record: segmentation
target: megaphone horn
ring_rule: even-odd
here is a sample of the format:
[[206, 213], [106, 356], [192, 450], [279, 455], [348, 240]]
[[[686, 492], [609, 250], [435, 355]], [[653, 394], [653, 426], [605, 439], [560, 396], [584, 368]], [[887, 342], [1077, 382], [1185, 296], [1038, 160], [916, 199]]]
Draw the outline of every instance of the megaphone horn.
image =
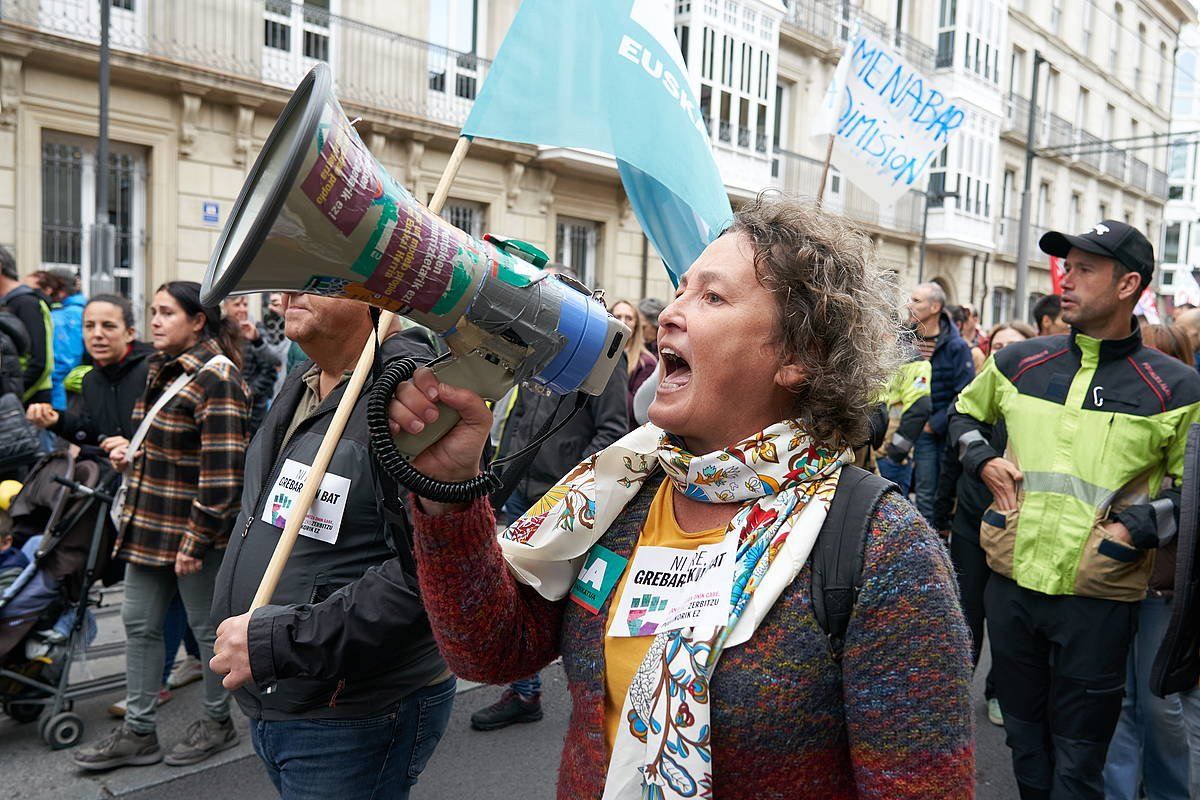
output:
[[210, 305], [230, 294], [273, 291], [300, 292], [359, 300], [402, 315], [446, 337], [450, 350], [461, 356], [474, 351], [509, 371], [502, 383], [530, 380], [560, 394], [576, 390], [599, 394], [620, 355], [627, 330], [584, 291], [564, 281], [552, 280], [524, 259], [455, 228], [413, 198], [370, 154], [333, 94], [329, 66], [319, 63], [301, 82], [272, 130], [235, 204], [210, 261], [202, 289], [202, 301]]

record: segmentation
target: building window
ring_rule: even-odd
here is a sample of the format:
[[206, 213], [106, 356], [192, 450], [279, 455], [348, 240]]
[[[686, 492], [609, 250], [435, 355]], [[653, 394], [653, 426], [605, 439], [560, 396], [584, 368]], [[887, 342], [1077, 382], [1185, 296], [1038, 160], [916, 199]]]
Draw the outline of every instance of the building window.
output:
[[479, 44], [480, 14], [476, 0], [429, 0], [429, 41], [434, 45], [427, 50], [428, 83], [430, 91], [467, 100], [474, 100], [480, 81], [477, 55]]
[[1073, 192], [1071, 196], [1069, 215], [1070, 222], [1073, 230], [1078, 230], [1082, 229], [1083, 223], [1081, 217], [1082, 198], [1081, 194], [1077, 192]]
[[992, 292], [992, 324], [1010, 321], [1013, 302], [1014, 291], [1010, 288], [1004, 287], [995, 287]]
[[1181, 224], [1176, 222], [1168, 225], [1166, 229], [1164, 237], [1163, 258], [1163, 263], [1179, 263], [1181, 260], [1180, 256]]
[[573, 270], [581, 282], [590, 288], [595, 285], [597, 254], [601, 225], [597, 222], [567, 217], [558, 216], [556, 228], [556, 261]]
[[956, 13], [957, 0], [940, 0], [938, 32], [937, 37], [937, 50], [935, 64], [938, 68], [953, 66]]
[[453, 199], [449, 199], [442, 210], [441, 217], [457, 228], [478, 239], [483, 237], [484, 231], [486, 208], [482, 203]]
[[[1057, 35], [1061, 33], [1062, 0], [1051, 0], [1050, 7], [1050, 30]], [[1092, 0], [1084, 0], [1085, 4]]]
[[1093, 0], [1084, 0], [1082, 4], [1082, 23], [1080, 27], [1082, 37], [1081, 40], [1081, 51], [1085, 56], [1090, 57], [1092, 46], [1093, 4]]
[[[92, 243], [96, 215], [95, 140], [70, 135], [47, 134], [42, 144], [42, 234], [41, 263], [43, 267], [64, 266], [78, 271], [85, 295], [90, 293], [94, 262]], [[108, 185], [109, 222], [115, 226], [115, 248], [114, 275], [116, 292], [131, 299], [140, 316], [145, 256], [146, 185], [145, 155], [141, 149], [114, 143], [110, 145]]]
[[1110, 28], [1109, 51], [1109, 68], [1115, 71], [1118, 65], [1121, 33], [1123, 26], [1123, 9], [1120, 4], [1116, 4], [1114, 11], [1114, 18]]
[[262, 58], [263, 81], [291, 87], [319, 61], [327, 63], [330, 59], [330, 25], [329, 0], [308, 0], [302, 3], [293, 3], [286, 0], [266, 0], [264, 11], [264, 32]]

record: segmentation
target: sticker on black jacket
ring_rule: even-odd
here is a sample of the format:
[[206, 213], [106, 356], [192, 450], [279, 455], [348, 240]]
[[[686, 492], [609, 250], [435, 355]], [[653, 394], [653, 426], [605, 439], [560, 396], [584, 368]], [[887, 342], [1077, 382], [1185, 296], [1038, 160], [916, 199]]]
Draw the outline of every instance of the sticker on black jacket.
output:
[[[336, 543], [352, 480], [345, 477], [326, 472], [316, 496], [299, 531], [301, 535], [331, 544]], [[285, 527], [292, 508], [296, 505], [309, 470], [309, 465], [287, 458], [270, 493], [261, 517], [262, 521], [281, 529]]]

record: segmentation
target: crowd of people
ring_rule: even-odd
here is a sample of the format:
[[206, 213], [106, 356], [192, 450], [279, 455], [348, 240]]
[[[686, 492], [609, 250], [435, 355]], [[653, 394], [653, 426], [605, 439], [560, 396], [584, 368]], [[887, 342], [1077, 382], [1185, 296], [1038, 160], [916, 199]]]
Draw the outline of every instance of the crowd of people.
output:
[[[869, 239], [839, 216], [766, 196], [746, 205], [685, 274], [672, 301], [617, 299], [609, 310], [633, 332], [606, 387], [578, 407], [521, 385], [491, 404], [422, 370], [398, 388], [388, 414], [393, 433], [418, 433], [448, 407], [462, 419], [412, 464], [436, 481], [461, 482], [555, 431], [492, 496], [460, 505], [412, 495], [372, 458], [364, 392], [355, 405], [279, 586], [266, 607], [248, 610], [373, 321], [358, 301], [285, 293], [263, 297], [261, 323], [243, 296], [206, 308], [196, 282], [168, 281], [152, 295], [147, 342], [141, 342], [128, 298], [80, 294], [77, 276], [56, 269], [20, 273], [11, 254], [0, 247], [0, 383], [42, 435], [42, 445], [101, 463], [114, 478], [113, 553], [123, 566], [127, 696], [111, 710], [124, 721], [72, 755], [85, 771], [157, 763], [192, 765], [238, 743], [231, 700], [249, 717], [253, 746], [282, 797], [408, 796], [447, 726], [458, 677], [510, 687], [470, 720], [483, 731], [542, 719], [540, 670], [561, 657], [573, 703], [558, 779], [561, 798], [687, 797], [969, 798], [975, 789], [972, 675], [988, 642], [987, 719], [1004, 727], [1022, 800], [1172, 800], [1200, 794], [1200, 692], [1154, 696], [1148, 675], [1169, 619], [1187, 426], [1200, 420], [1200, 310], [1182, 312], [1170, 325], [1145, 325], [1132, 312], [1154, 269], [1153, 247], [1137, 229], [1108, 219], [1080, 235], [1046, 233], [1040, 248], [1065, 261], [1063, 291], [1036, 304], [1033, 326], [1014, 318], [984, 331], [971, 305], [952, 306], [939, 283], [917, 285], [898, 314], [889, 275], [874, 260]], [[157, 740], [156, 709], [189, 679], [205, 683], [197, 718], [168, 752]], [[424, 329], [397, 324], [382, 343], [382, 360], [435, 358], [441, 344]], [[829, 550], [849, 552], [845, 577], [822, 566]]]

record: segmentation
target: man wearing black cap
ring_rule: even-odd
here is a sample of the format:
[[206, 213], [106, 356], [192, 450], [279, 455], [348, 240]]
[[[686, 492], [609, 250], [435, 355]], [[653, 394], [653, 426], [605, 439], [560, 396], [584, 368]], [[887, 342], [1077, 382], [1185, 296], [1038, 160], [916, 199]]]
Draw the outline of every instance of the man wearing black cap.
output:
[[[1050, 231], [1039, 241], [1042, 251], [1065, 260], [1061, 310], [1071, 332], [1012, 344], [994, 357], [957, 399], [949, 428], [965, 469], [984, 481], [996, 497], [984, 516], [979, 538], [994, 572], [984, 595], [996, 687], [1022, 799], [1102, 799], [1105, 754], [1120, 713], [1129, 645], [1139, 601], [1144, 597], [1156, 547], [1174, 537], [1178, 516], [1178, 489], [1161, 489], [1181, 480], [1187, 428], [1200, 419], [1200, 374], [1144, 344], [1131, 312], [1154, 272], [1153, 248], [1142, 233], [1122, 222], [1106, 219], [1078, 237]], [[1003, 455], [991, 447], [982, 429], [1002, 419], [1008, 424], [1008, 445]]]

